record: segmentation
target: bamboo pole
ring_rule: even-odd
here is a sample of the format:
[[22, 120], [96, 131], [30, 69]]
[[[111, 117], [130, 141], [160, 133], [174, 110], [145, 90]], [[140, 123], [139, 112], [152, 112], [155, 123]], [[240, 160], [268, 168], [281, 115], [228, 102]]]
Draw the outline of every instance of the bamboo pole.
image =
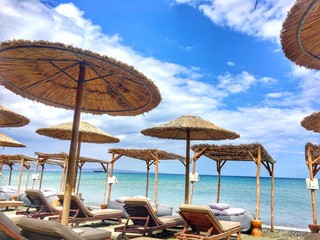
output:
[[[315, 190], [313, 189], [309, 190], [311, 191], [312, 211], [313, 220], [313, 224], [317, 224], [317, 218], [316, 201]], [[312, 159], [311, 150], [309, 146], [307, 149], [307, 155], [308, 159], [307, 163], [309, 171], [310, 179], [311, 181], [314, 180], [314, 176], [312, 166]]]
[[271, 174], [272, 179], [270, 180], [272, 180], [271, 185], [271, 227], [270, 231], [273, 232], [274, 232], [274, 182], [275, 184], [274, 179], [274, 163], [272, 163], [272, 176]]
[[260, 204], [260, 178], [261, 160], [261, 148], [262, 147], [258, 146], [258, 156], [256, 164], [257, 164], [256, 177], [256, 206], [255, 219], [258, 220], [259, 220]]
[[70, 145], [69, 160], [68, 166], [67, 177], [65, 186], [63, 206], [62, 214], [61, 223], [66, 226], [68, 225], [69, 216], [71, 200], [71, 196], [75, 170], [76, 164], [76, 159], [77, 141], [79, 137], [79, 129], [81, 110], [85, 84], [85, 73], [86, 67], [84, 62], [80, 63], [79, 74], [78, 84], [77, 88], [76, 103], [74, 114], [73, 123], [72, 133], [72, 137]]
[[155, 166], [156, 164], [155, 169], [155, 176], [154, 191], [154, 207], [157, 211], [157, 195], [158, 179], [158, 175], [159, 167], [158, 169], [159, 163], [159, 156], [157, 152], [156, 157], [155, 161], [156, 159]]
[[148, 193], [149, 181], [149, 175], [150, 167], [149, 162], [151, 161], [146, 161], [147, 168], [146, 175], [146, 197], [148, 197]]
[[19, 195], [21, 182], [23, 170], [25, 159], [23, 158], [21, 158], [21, 163], [19, 176], [17, 190], [17, 198]]
[[39, 187], [39, 191], [42, 187], [42, 183], [44, 172], [44, 163], [41, 163], [41, 167], [42, 167], [40, 180]]
[[189, 200], [189, 180], [190, 162], [190, 129], [187, 129], [186, 136], [186, 161], [185, 178], [185, 196], [184, 203], [187, 204], [188, 204]]
[[[112, 155], [111, 167], [110, 172], [110, 179], [113, 175], [113, 172], [114, 168], [115, 156], [113, 152]], [[108, 195], [107, 201], [109, 202], [110, 201], [112, 186], [111, 182], [110, 184], [109, 182]]]

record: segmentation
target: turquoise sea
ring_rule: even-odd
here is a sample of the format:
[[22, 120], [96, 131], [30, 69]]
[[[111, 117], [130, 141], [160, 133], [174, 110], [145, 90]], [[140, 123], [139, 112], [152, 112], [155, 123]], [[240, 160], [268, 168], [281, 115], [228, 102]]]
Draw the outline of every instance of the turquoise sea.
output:
[[[312, 223], [311, 196], [310, 191], [306, 189], [305, 179], [279, 178], [275, 178], [275, 226], [285, 228], [295, 228], [308, 229], [308, 224]], [[221, 181], [221, 189], [220, 202], [229, 204], [233, 207], [243, 208], [255, 213], [256, 185], [255, 177], [222, 176]], [[184, 202], [184, 175], [166, 174], [159, 174], [158, 189], [158, 203], [170, 206], [177, 210], [179, 205]], [[104, 185], [106, 178], [105, 172], [83, 172], [81, 179], [80, 190], [86, 204], [99, 206], [104, 200]], [[117, 173], [116, 176], [118, 183], [113, 185], [112, 190], [111, 199], [127, 196], [145, 195], [146, 177], [145, 173]], [[195, 184], [195, 190], [193, 196], [193, 204], [211, 204], [216, 201], [217, 185], [217, 176], [200, 176], [200, 182]], [[261, 204], [260, 217], [265, 225], [270, 225], [271, 182], [271, 178], [261, 178]], [[44, 174], [43, 187], [52, 187], [59, 191], [61, 172], [47, 171]], [[153, 189], [154, 183], [154, 174], [150, 174], [149, 181], [149, 196], [153, 201], [154, 193]], [[3, 178], [0, 178], [0, 185], [8, 185], [9, 170], [3, 169]], [[19, 171], [13, 171], [12, 186], [17, 186]], [[26, 185], [25, 180], [26, 173], [25, 171], [21, 186], [24, 189]], [[320, 202], [320, 194], [318, 190], [316, 193], [318, 202]], [[318, 216], [320, 216], [320, 206], [318, 203]], [[31, 173], [28, 187], [31, 187]], [[37, 181], [34, 188], [38, 188], [38, 182]]]

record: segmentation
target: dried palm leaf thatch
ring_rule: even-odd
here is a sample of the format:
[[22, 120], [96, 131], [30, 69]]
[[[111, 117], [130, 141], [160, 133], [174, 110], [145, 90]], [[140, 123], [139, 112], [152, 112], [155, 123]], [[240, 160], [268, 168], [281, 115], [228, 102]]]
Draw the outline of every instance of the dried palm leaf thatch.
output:
[[29, 119], [19, 114], [12, 111], [1, 105], [0, 106], [0, 127], [21, 127], [28, 124], [30, 121]]
[[310, 161], [308, 154], [309, 152], [310, 154], [311, 160], [312, 162], [313, 170], [317, 170], [316, 171], [314, 175], [320, 170], [317, 166], [320, 165], [320, 145], [318, 145], [308, 142], [305, 146], [305, 156], [306, 162]]
[[216, 161], [254, 161], [253, 157], [254, 158], [258, 158], [259, 153], [258, 150], [260, 147], [261, 157], [261, 162], [265, 162], [274, 163], [276, 162], [270, 155], [261, 143], [255, 143], [251, 144], [230, 145], [232, 144], [217, 146], [219, 145], [200, 144], [191, 146], [193, 150], [199, 152], [203, 151], [205, 149], [204, 155], [209, 158]]
[[[80, 121], [79, 132], [79, 139], [81, 142], [94, 143], [116, 143], [120, 141], [118, 138], [112, 136], [101, 129], [98, 128], [89, 123], [84, 121]], [[59, 139], [66, 140], [71, 140], [72, 136], [72, 132], [73, 122], [67, 122], [69, 123], [64, 123], [45, 128], [40, 128], [36, 130], [36, 133], [46, 136]]]
[[301, 125], [308, 130], [311, 130], [315, 132], [320, 132], [320, 112], [315, 112], [310, 115], [302, 119], [304, 120], [301, 121]]
[[19, 142], [4, 134], [0, 132], [0, 146], [7, 147], [26, 147], [25, 145]]
[[194, 116], [190, 115], [186, 115], [178, 118], [169, 122], [150, 128], [141, 131], [141, 133], [148, 136], [152, 136], [160, 138], [175, 139], [187, 139], [187, 130], [190, 130], [190, 140], [210, 140], [235, 139], [241, 137], [237, 133], [227, 130], [218, 126], [199, 117]]
[[113, 153], [128, 157], [146, 161], [154, 160], [156, 155], [159, 161], [160, 160], [180, 160], [181, 162], [185, 162], [185, 157], [173, 153], [167, 152], [163, 150], [157, 149], [131, 149], [115, 148], [111, 148], [107, 151], [110, 153]]
[[85, 65], [85, 71], [84, 88], [83, 99], [81, 108], [83, 112], [95, 114], [101, 114], [106, 113], [110, 115], [119, 116], [125, 115], [130, 116], [141, 114], [151, 110], [157, 106], [161, 101], [161, 97], [158, 89], [152, 81], [132, 67], [109, 57], [100, 55], [95, 53], [59, 43], [54, 43], [43, 41], [14, 40], [0, 43], [0, 83], [13, 92], [29, 99], [38, 101], [48, 105], [69, 109], [74, 109], [76, 104], [77, 86], [79, 75], [79, 67]]
[[320, 44], [320, 34], [319, 30], [320, 22], [320, 0], [297, 0], [289, 12], [285, 21], [284, 21], [281, 33], [281, 41], [282, 47], [286, 57], [298, 65], [303, 66], [307, 68], [320, 70]]

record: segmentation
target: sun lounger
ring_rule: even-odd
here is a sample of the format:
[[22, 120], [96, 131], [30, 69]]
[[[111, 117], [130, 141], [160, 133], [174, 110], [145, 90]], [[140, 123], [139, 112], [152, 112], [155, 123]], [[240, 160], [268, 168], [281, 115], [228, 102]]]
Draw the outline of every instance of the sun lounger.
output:
[[[76, 194], [72, 193], [71, 199], [69, 223], [75, 223], [76, 225], [82, 222], [100, 220], [105, 221], [103, 220], [108, 220], [117, 219], [121, 224], [121, 221], [122, 211], [115, 209], [105, 209], [89, 210], [83, 203]], [[61, 205], [63, 205], [64, 195], [64, 194], [59, 193], [57, 195], [59, 199]], [[59, 216], [58, 221], [61, 220]]]
[[32, 240], [37, 239], [56, 240], [60, 239], [71, 240], [111, 240], [111, 232], [109, 231], [101, 230], [88, 227], [71, 229], [57, 222], [42, 220], [31, 218], [24, 217], [19, 219], [14, 222], [8, 216], [1, 212], [0, 213], [0, 240], [10, 240], [14, 239], [19, 240]]
[[[30, 205], [26, 210], [22, 211], [16, 212], [16, 214], [23, 214], [28, 216], [29, 217], [38, 218], [42, 219], [45, 217], [54, 215], [58, 215], [60, 214], [60, 210], [52, 206], [45, 196], [40, 190], [28, 189], [26, 190], [25, 191], [26, 195], [30, 202]], [[31, 210], [29, 209], [34, 209], [35, 207], [35, 210]]]
[[[114, 230], [117, 232], [121, 232], [123, 238], [126, 233], [148, 234], [150, 237], [153, 231], [162, 230], [169, 228], [172, 228], [180, 226], [184, 224], [184, 220], [180, 216], [174, 215], [158, 217], [155, 213], [147, 199], [141, 198], [129, 198], [123, 201], [125, 202], [124, 208], [128, 215], [127, 221], [124, 226], [116, 227]], [[131, 225], [130, 220], [132, 223]]]
[[18, 201], [4, 200], [5, 201], [0, 201], [0, 208], [6, 208], [7, 211], [10, 207], [14, 207], [16, 211], [19, 208], [17, 207], [24, 206], [24, 203], [22, 201]]
[[184, 204], [180, 206], [180, 207], [178, 212], [181, 216], [187, 223], [182, 231], [174, 236], [180, 240], [190, 239], [209, 240], [224, 239], [230, 240], [231, 234], [236, 234], [238, 240], [240, 240], [241, 232], [242, 228], [240, 222], [223, 221], [219, 221], [214, 215], [211, 210], [208, 206], [192, 205]]

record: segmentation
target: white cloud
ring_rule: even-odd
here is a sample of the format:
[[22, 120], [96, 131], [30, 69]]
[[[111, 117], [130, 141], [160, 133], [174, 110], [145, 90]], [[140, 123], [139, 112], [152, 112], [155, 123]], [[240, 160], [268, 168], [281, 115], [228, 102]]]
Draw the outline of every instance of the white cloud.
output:
[[228, 61], [227, 64], [229, 66], [235, 66], [235, 63], [230, 61]]

